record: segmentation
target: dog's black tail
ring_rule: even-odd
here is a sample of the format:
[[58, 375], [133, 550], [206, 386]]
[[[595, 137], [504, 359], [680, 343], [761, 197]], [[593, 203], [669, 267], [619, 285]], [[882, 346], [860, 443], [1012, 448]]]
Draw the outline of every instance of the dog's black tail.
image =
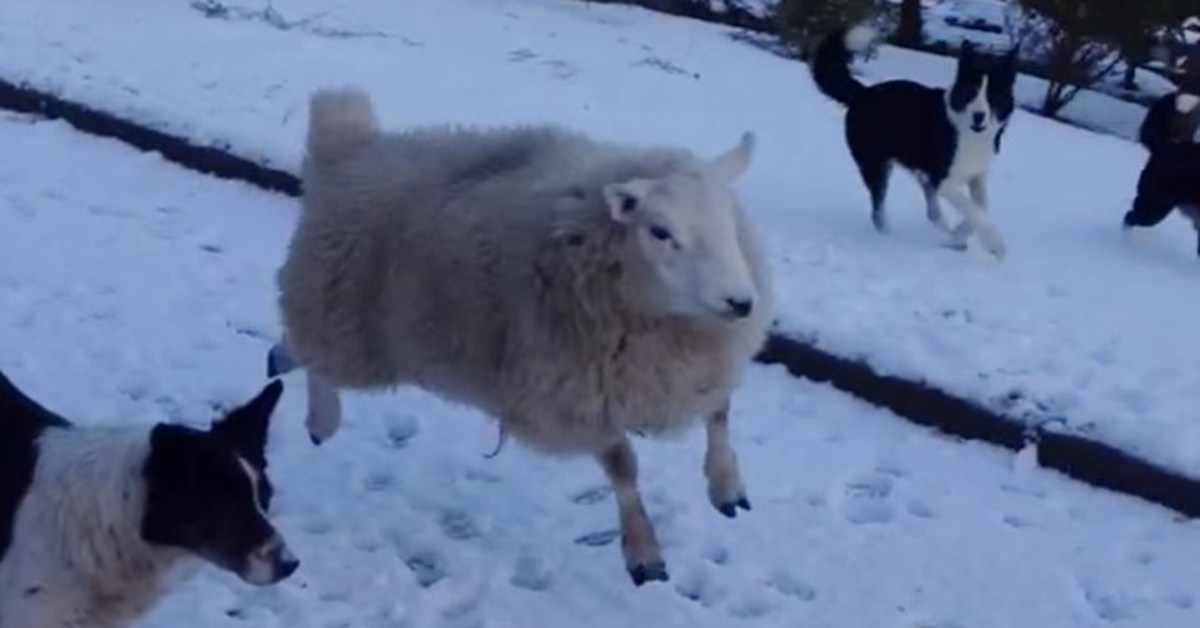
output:
[[1182, 92], [1174, 92], [1156, 100], [1149, 108], [1139, 130], [1139, 142], [1153, 154], [1165, 145], [1175, 142], [1190, 141], [1190, 137], [1178, 137], [1183, 129], [1188, 126], [1184, 121], [1187, 117], [1194, 115], [1196, 107], [1200, 106], [1200, 97]]
[[866, 25], [859, 25], [847, 28], [840, 28], [827, 35], [817, 49], [809, 67], [814, 81], [822, 93], [845, 105], [851, 104], [867, 87], [851, 74], [849, 65], [853, 55], [866, 49], [876, 37], [877, 33], [873, 27]]

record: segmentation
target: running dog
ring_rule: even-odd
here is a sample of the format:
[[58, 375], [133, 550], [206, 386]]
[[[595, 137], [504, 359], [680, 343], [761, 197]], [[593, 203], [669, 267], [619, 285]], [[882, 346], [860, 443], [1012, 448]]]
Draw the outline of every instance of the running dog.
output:
[[[851, 74], [849, 65], [853, 55], [867, 48], [878, 34], [871, 26], [861, 25], [834, 31], [818, 47], [810, 71], [821, 92], [846, 106], [845, 134], [848, 145], [870, 195], [873, 225], [881, 232], [887, 229], [884, 204], [892, 167], [897, 163], [914, 174], [924, 191], [928, 219], [951, 236], [949, 247], [965, 251], [970, 236], [977, 233], [984, 247], [997, 258], [1003, 258], [1006, 248], [1001, 234], [988, 218], [987, 178], [994, 156], [1000, 152], [1001, 139], [1015, 108], [1013, 90], [1016, 76], [1017, 48], [1000, 57], [979, 53], [969, 41], [962, 44], [955, 79], [950, 89], [932, 88], [909, 80], [890, 80], [866, 87]], [[939, 196], [952, 204], [962, 216], [962, 222], [951, 230], [944, 218], [938, 202]]]
[[1139, 140], [1149, 150], [1150, 155], [1140, 175], [1133, 207], [1124, 215], [1123, 226], [1127, 231], [1135, 227], [1153, 227], [1160, 223], [1175, 209], [1190, 219], [1197, 233], [1197, 256], [1200, 256], [1200, 145], [1195, 142], [1196, 127], [1200, 124], [1200, 97], [1182, 92], [1162, 97], [1149, 109], [1140, 129]]

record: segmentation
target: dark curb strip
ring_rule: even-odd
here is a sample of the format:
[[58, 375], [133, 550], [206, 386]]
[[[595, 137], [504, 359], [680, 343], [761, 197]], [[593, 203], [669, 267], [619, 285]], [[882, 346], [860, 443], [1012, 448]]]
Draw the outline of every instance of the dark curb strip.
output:
[[[1016, 452], [1031, 442], [1037, 443], [1038, 463], [1090, 485], [1132, 495], [1164, 506], [1191, 518], [1200, 517], [1200, 480], [1181, 475], [1112, 447], [1081, 436], [1032, 427], [922, 382], [880, 374], [863, 361], [830, 354], [808, 342], [773, 332], [756, 361], [782, 365], [795, 376], [830, 385], [875, 406], [882, 407], [914, 423], [960, 438], [984, 441]], [[64, 121], [81, 131], [118, 140], [143, 150], [157, 152], [170, 161], [194, 171], [246, 183], [297, 198], [301, 186], [295, 175], [236, 156], [223, 149], [196, 145], [187, 139], [164, 133], [89, 107], [0, 79], [0, 108]]]

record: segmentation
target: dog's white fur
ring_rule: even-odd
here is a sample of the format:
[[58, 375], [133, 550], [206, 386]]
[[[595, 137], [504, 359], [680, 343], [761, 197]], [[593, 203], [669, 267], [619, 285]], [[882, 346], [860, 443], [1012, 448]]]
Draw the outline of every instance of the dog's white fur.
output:
[[847, 50], [854, 53], [859, 53], [865, 51], [878, 38], [878, 30], [869, 24], [858, 24], [846, 31], [844, 41]]
[[[999, 231], [988, 217], [989, 196], [987, 190], [987, 180], [995, 155], [995, 141], [1001, 127], [986, 97], [989, 78], [985, 76], [978, 92], [970, 104], [960, 112], [956, 112], [947, 104], [946, 111], [957, 132], [957, 145], [948, 175], [936, 192], [948, 201], [961, 214], [962, 222], [951, 231], [952, 238], [951, 245], [956, 248], [966, 248], [970, 235], [977, 234], [986, 249], [998, 258], [1003, 258], [1006, 252], [1006, 245]], [[971, 128], [973, 115], [978, 112], [985, 113], [985, 128], [981, 133]]]
[[1176, 98], [1176, 108], [1179, 113], [1184, 114], [1191, 113], [1200, 103], [1200, 95], [1191, 94], [1184, 92], [1180, 92]]
[[50, 429], [43, 435], [32, 484], [17, 512], [12, 545], [0, 565], [0, 628], [118, 628], [127, 626], [154, 605], [190, 561], [185, 551], [148, 544], [139, 537], [144, 495], [141, 471], [150, 447], [147, 429]]
[[[259, 585], [266, 585], [273, 581], [274, 569], [274, 554], [279, 554], [279, 560], [289, 562], [296, 559], [289, 549], [285, 544], [283, 538], [277, 534], [260, 546], [249, 556], [245, 579], [249, 583]], [[260, 474], [251, 464], [244, 459], [239, 457], [238, 461], [244, 472], [251, 489], [252, 500], [260, 516], [267, 520], [268, 516], [261, 505], [259, 486]]]

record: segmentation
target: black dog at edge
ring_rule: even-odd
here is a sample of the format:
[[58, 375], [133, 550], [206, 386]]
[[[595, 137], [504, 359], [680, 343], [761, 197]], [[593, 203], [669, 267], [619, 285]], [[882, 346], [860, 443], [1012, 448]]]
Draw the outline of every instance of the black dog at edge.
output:
[[1191, 220], [1197, 232], [1197, 256], [1200, 256], [1200, 145], [1189, 138], [1172, 137], [1173, 118], [1187, 114], [1198, 105], [1196, 97], [1185, 93], [1177, 93], [1163, 97], [1152, 106], [1142, 124], [1140, 134], [1141, 143], [1150, 151], [1150, 156], [1141, 173], [1133, 206], [1125, 215], [1123, 221], [1125, 228], [1156, 226], [1176, 208]]

